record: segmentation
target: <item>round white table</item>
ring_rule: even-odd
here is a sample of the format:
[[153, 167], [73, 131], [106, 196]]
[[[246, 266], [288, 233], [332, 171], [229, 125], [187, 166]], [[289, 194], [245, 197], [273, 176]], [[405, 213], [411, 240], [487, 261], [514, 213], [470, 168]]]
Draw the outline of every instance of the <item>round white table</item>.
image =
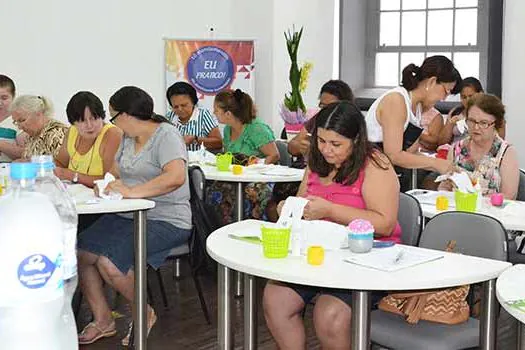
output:
[[[264, 222], [255, 220], [246, 220], [222, 227], [211, 234], [207, 240], [207, 250], [210, 256], [219, 263], [218, 272], [218, 344], [220, 349], [233, 349], [233, 328], [231, 324], [232, 307], [231, 294], [231, 269], [245, 273], [244, 306], [244, 349], [257, 349], [256, 330], [256, 310], [255, 281], [256, 277], [306, 285], [352, 290], [352, 349], [367, 350], [370, 345], [370, 291], [379, 290], [405, 290], [441, 288], [481, 282], [485, 282], [486, 301], [481, 326], [481, 349], [494, 349], [495, 343], [495, 280], [511, 263], [457, 254], [443, 252], [444, 258], [393, 272], [385, 272], [348, 263], [342, 260], [351, 254], [348, 250], [326, 251], [323, 266], [309, 266], [304, 257], [288, 257], [284, 259], [267, 259], [263, 257], [261, 246], [227, 237], [229, 233], [256, 229]], [[407, 250], [423, 250], [423, 248], [405, 246]]]
[[[301, 182], [303, 178], [305, 170], [275, 165], [258, 165], [243, 167], [243, 173], [239, 175], [235, 175], [230, 171], [219, 171], [216, 166], [202, 165], [201, 168], [203, 170], [206, 180], [211, 180], [236, 183], [236, 215], [237, 221], [242, 221], [243, 217], [243, 183], [264, 182], [262, 183], [291, 182]], [[235, 278], [235, 296], [242, 296], [243, 282], [242, 274], [236, 273]]]
[[[522, 349], [524, 344], [523, 339], [523, 335], [525, 319], [525, 264], [517, 264], [506, 270], [498, 277], [496, 284], [496, 295], [499, 302], [504, 309], [511, 315], [519, 321], [517, 343], [517, 349]], [[520, 307], [512, 306], [513, 302], [518, 303]]]
[[[517, 264], [503, 272], [498, 278], [496, 285], [496, 293], [498, 301], [507, 312], [522, 323], [525, 323], [525, 264]], [[520, 308], [512, 306], [512, 302], [523, 301], [523, 307]]]
[[135, 313], [134, 322], [134, 341], [136, 349], [145, 350], [147, 346], [147, 321], [146, 317], [147, 293], [147, 272], [146, 254], [147, 250], [146, 242], [146, 210], [153, 208], [156, 203], [150, 200], [140, 199], [105, 200], [95, 197], [93, 190], [82, 185], [68, 185], [68, 191], [73, 197], [75, 202], [78, 215], [89, 214], [96, 214], [126, 212], [134, 212], [134, 219], [135, 227], [134, 231], [135, 243], [135, 263], [134, 267], [135, 273], [135, 308], [139, 311]]
[[[525, 231], [525, 220], [522, 219], [525, 217], [525, 202], [517, 201], [505, 200], [505, 206], [500, 208], [486, 204], [483, 209], [476, 211], [478, 213], [490, 216], [500, 221], [506, 230]], [[449, 211], [455, 210], [454, 192], [422, 190], [415, 190], [407, 191], [407, 193], [411, 194], [419, 201], [424, 216], [429, 219], [442, 212], [436, 209], [435, 201], [438, 195], [445, 195], [449, 200]], [[483, 199], [487, 201], [488, 197]]]

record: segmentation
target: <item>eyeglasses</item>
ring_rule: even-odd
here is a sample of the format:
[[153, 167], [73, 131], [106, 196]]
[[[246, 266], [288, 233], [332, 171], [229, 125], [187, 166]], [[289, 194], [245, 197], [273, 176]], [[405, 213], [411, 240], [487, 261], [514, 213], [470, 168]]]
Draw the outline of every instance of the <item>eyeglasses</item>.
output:
[[474, 119], [467, 118], [466, 121], [467, 125], [472, 128], [473, 128], [476, 126], [477, 126], [481, 129], [486, 129], [495, 124], [495, 122], [489, 122], [484, 120], [480, 121], [472, 120]]
[[116, 115], [112, 117], [109, 121], [110, 123], [114, 124], [114, 123], [117, 118], [122, 112], [117, 112], [117, 114], [114, 114]]

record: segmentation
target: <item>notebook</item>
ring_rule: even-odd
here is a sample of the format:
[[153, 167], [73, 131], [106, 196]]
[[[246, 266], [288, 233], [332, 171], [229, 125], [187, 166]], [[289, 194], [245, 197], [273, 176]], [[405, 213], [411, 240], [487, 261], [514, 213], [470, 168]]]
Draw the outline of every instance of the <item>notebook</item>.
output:
[[344, 261], [350, 263], [378, 270], [389, 272], [397, 271], [406, 268], [443, 258], [444, 253], [439, 251], [425, 250], [417, 250], [395, 245], [389, 248], [381, 248], [377, 249], [373, 248], [369, 253], [360, 254], [354, 253], [350, 256], [345, 258]]

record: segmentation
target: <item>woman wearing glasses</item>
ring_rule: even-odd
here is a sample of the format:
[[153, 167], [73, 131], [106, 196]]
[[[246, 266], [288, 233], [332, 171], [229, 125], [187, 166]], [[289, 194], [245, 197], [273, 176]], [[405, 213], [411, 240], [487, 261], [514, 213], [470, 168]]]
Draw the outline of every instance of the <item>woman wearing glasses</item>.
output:
[[445, 173], [453, 169], [447, 160], [429, 157], [419, 154], [419, 146], [418, 139], [422, 131], [421, 124], [421, 114], [435, 105], [438, 101], [443, 100], [451, 93], [456, 93], [456, 85], [461, 79], [459, 74], [450, 60], [444, 56], [432, 56], [425, 59], [421, 67], [411, 64], [403, 68], [402, 85], [386, 92], [373, 103], [368, 112], [366, 119], [369, 140], [382, 148], [385, 153], [396, 167], [396, 172], [401, 175], [400, 182], [402, 191], [409, 190], [410, 173], [407, 169], [416, 169], [420, 168]]
[[[468, 137], [454, 143], [449, 154], [449, 160], [455, 165], [468, 173], [472, 180], [479, 181], [484, 195], [500, 192], [508, 199], [515, 199], [517, 194], [519, 181], [519, 171], [517, 157], [515, 149], [499, 136], [498, 131], [505, 122], [504, 116], [505, 108], [500, 99], [493, 95], [487, 94], [476, 94], [468, 100], [466, 107], [466, 123], [468, 127]], [[452, 188], [451, 183], [447, 181], [440, 184], [440, 189], [448, 190]]]
[[57, 167], [54, 173], [62, 180], [68, 180], [74, 183], [80, 183], [89, 187], [93, 187], [94, 181], [103, 177], [105, 173], [109, 171], [114, 161], [115, 155], [122, 139], [122, 131], [110, 123], [104, 123], [105, 113], [101, 100], [91, 92], [81, 91], [74, 95], [68, 103], [66, 110], [68, 120], [72, 125], [66, 135], [65, 139], [56, 158]]
[[[180, 132], [164, 118], [153, 113], [153, 98], [142, 89], [132, 86], [126, 86], [117, 91], [109, 100], [109, 111], [113, 122], [125, 133], [122, 142], [117, 152], [111, 172], [118, 180], [108, 184], [106, 191], [118, 192], [125, 198], [147, 198], [155, 202], [155, 207], [148, 211], [147, 224], [147, 259], [150, 266], [158, 269], [168, 255], [170, 250], [187, 242], [190, 235], [192, 224], [189, 187], [187, 173], [187, 149]], [[110, 308], [104, 295], [103, 280], [121, 294], [130, 304], [134, 299], [134, 232], [133, 212], [104, 215], [79, 235], [78, 246], [78, 268], [81, 288], [95, 319], [85, 327], [79, 336], [79, 344], [90, 344], [102, 338], [114, 336], [117, 332]], [[156, 321], [156, 315], [152, 307], [148, 305], [147, 321], [148, 333]], [[130, 331], [122, 340], [122, 345], [127, 346], [130, 340]]]

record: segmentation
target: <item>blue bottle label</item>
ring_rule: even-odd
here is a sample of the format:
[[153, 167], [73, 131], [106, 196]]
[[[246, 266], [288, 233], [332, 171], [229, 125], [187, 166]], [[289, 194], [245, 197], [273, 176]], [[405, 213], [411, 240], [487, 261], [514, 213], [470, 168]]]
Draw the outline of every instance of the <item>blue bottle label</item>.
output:
[[57, 267], [61, 266], [61, 261], [62, 259], [60, 255], [57, 258], [56, 262], [52, 262], [46, 255], [40, 254], [34, 254], [27, 257], [18, 265], [18, 279], [23, 286], [30, 289], [38, 289], [44, 287], [52, 277]]

